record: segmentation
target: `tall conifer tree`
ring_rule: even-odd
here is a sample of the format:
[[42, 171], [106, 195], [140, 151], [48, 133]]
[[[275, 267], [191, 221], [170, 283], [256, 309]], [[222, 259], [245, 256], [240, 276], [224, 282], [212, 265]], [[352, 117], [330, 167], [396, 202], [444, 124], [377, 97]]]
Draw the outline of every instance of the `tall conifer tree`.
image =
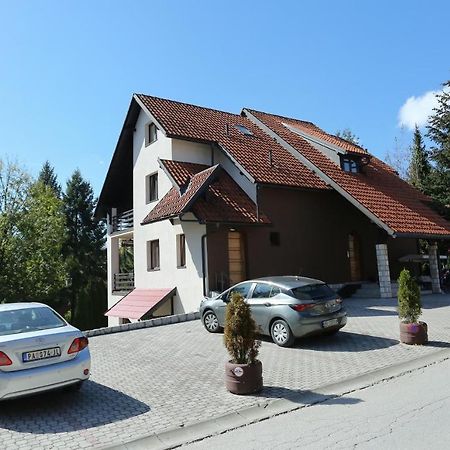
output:
[[[71, 306], [72, 322], [81, 326], [86, 322], [85, 317], [90, 315], [89, 309], [95, 305], [87, 306], [86, 297], [91, 302], [102, 301], [106, 307], [106, 253], [104, 249], [105, 239], [105, 228], [103, 223], [94, 219], [95, 200], [91, 184], [83, 179], [79, 170], [76, 170], [68, 181], [64, 198], [64, 204], [67, 227], [67, 238], [65, 248], [65, 253], [69, 268], [70, 280], [68, 291]], [[98, 285], [103, 285], [103, 296], [98, 295]], [[77, 303], [83, 303], [83, 308], [77, 308]], [[93, 289], [88, 289], [90, 285]]]
[[411, 149], [411, 158], [408, 173], [409, 183], [416, 187], [418, 189], [427, 194], [429, 193], [429, 180], [431, 169], [428, 152], [426, 148], [420, 131], [417, 125], [416, 125], [414, 133], [413, 142]]

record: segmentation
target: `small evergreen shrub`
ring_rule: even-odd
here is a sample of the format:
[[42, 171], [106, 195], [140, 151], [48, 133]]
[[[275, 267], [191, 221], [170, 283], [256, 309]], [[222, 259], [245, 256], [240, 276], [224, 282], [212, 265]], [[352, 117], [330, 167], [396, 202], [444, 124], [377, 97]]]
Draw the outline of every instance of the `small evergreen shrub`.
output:
[[421, 300], [420, 289], [417, 283], [407, 269], [403, 269], [398, 279], [399, 286], [398, 291], [398, 313], [401, 320], [406, 323], [417, 323], [422, 312], [421, 307]]
[[232, 358], [231, 362], [237, 364], [251, 364], [255, 362], [258, 355], [261, 342], [256, 339], [257, 328], [254, 320], [251, 315], [250, 307], [239, 293], [234, 292], [228, 305], [227, 303], [224, 333], [224, 340], [225, 346]]

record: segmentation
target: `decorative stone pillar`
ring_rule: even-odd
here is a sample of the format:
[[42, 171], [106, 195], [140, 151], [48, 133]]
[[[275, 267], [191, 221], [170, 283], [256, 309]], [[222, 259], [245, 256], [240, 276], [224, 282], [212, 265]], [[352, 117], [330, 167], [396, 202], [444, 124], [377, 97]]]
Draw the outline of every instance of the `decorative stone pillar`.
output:
[[437, 243], [433, 243], [429, 245], [429, 263], [431, 280], [432, 292], [435, 293], [441, 293], [440, 281], [439, 270], [439, 265], [437, 251]]
[[387, 244], [383, 243], [381, 244], [376, 244], [376, 250], [378, 273], [379, 278], [380, 294], [381, 298], [392, 298], [392, 288], [391, 284], [389, 264]]

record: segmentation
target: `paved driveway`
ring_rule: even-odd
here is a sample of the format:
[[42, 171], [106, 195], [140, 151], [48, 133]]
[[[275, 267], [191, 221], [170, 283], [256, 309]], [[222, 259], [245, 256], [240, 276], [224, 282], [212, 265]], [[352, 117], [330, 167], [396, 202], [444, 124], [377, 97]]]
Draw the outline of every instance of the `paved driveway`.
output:
[[395, 300], [351, 299], [346, 302], [350, 317], [348, 324], [337, 336], [300, 340], [295, 348], [282, 349], [265, 339], [259, 356], [263, 363], [265, 388], [259, 396], [237, 396], [230, 394], [224, 389], [223, 376], [226, 354], [222, 341], [222, 335], [212, 335], [206, 332], [199, 321], [195, 321], [119, 333], [91, 338], [90, 343], [93, 361], [92, 378], [80, 393], [70, 394], [58, 392], [0, 404], [0, 441], [2, 449], [31, 448], [98, 448], [121, 443], [178, 426], [184, 426], [257, 404], [268, 399], [283, 398], [294, 400], [302, 395], [298, 391], [313, 391], [319, 387], [424, 356], [450, 346], [450, 295], [431, 295], [423, 298], [424, 308], [423, 319], [428, 322], [430, 345], [421, 347], [398, 344], [398, 320], [395, 308]]

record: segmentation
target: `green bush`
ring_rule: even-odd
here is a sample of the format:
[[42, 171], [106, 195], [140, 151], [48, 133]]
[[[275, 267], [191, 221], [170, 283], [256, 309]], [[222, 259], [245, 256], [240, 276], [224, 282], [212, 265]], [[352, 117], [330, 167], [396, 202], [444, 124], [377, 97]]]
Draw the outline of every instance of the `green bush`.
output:
[[226, 308], [226, 316], [224, 332], [224, 339], [225, 345], [232, 359], [231, 362], [237, 364], [251, 364], [255, 362], [258, 354], [261, 342], [255, 338], [257, 331], [256, 324], [251, 315], [250, 307], [244, 300], [242, 295], [234, 292]]
[[407, 269], [403, 269], [398, 279], [399, 286], [398, 291], [398, 313], [401, 320], [406, 323], [417, 323], [418, 320], [422, 312], [421, 309], [421, 300], [420, 289], [417, 283]]

